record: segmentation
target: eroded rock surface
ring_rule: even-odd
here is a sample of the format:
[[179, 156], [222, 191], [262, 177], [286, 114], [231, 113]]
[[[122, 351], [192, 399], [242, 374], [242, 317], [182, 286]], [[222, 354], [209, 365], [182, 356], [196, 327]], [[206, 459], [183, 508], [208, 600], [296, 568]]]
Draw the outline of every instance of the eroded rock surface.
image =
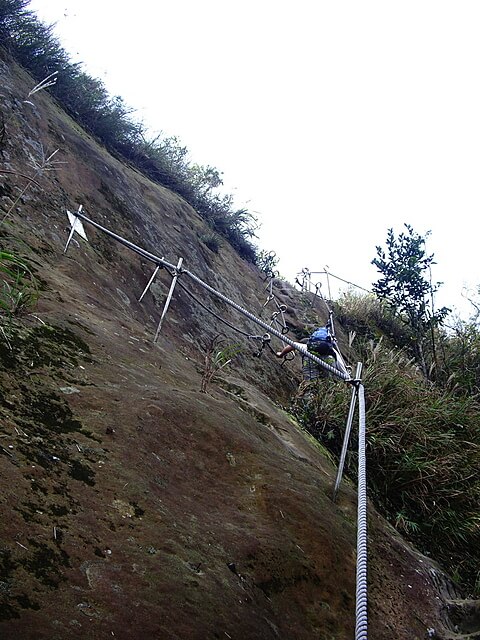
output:
[[[1, 150], [3, 163], [23, 172], [36, 148], [58, 149], [66, 165], [38, 181], [11, 214], [11, 225], [1, 231], [4, 244], [30, 260], [41, 283], [39, 305], [5, 327], [0, 342], [0, 473], [1, 477], [0, 634], [6, 640], [95, 638], [222, 639], [340, 640], [353, 637], [354, 621], [356, 511], [355, 490], [346, 482], [335, 505], [330, 498], [336, 469], [324, 450], [296, 424], [286, 410], [298, 379], [298, 365], [281, 366], [267, 350], [260, 359], [253, 357], [256, 348], [223, 325], [178, 289], [157, 345], [152, 340], [170, 278], [163, 270], [141, 305], [137, 300], [153, 270], [151, 265], [94, 230], [87, 229], [89, 244], [76, 238], [65, 257], [62, 252], [69, 231], [65, 211], [83, 205], [87, 214], [120, 234], [175, 263], [180, 255], [188, 268], [254, 313], [260, 314], [267, 294], [260, 274], [225, 245], [216, 255], [200, 242], [206, 224], [184, 201], [111, 157], [44, 95], [39, 93], [34, 110], [23, 111], [19, 101], [35, 83], [2, 52], [3, 110], [14, 109]], [[445, 593], [431, 562], [417, 553], [370, 507], [370, 634], [375, 640], [445, 638], [475, 633], [479, 608]], [[242, 352], [219, 381], [210, 383], [207, 394], [200, 393], [205, 345], [221, 331], [229, 342], [241, 342]], [[287, 318], [292, 327], [300, 327], [311, 307], [288, 284], [280, 283], [278, 298], [289, 306]], [[206, 304], [235, 325], [251, 333], [262, 332], [225, 305], [192, 287]], [[1, 178], [3, 212], [10, 208], [21, 179], [11, 175]]]

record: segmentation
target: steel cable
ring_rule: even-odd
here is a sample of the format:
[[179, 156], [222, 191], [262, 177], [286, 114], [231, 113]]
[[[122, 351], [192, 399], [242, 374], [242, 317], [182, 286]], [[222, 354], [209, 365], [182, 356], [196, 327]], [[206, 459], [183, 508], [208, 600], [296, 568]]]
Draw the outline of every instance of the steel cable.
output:
[[357, 536], [356, 591], [356, 617], [355, 640], [367, 640], [367, 620], [367, 498], [366, 475], [366, 429], [364, 388], [361, 382], [358, 387], [359, 423], [358, 450], [358, 498], [357, 521]]
[[[258, 324], [284, 342], [297, 349], [297, 344], [292, 340], [262, 320], [258, 318], [223, 294], [219, 292], [188, 270], [184, 270], [183, 272], [214, 295], [218, 297], [244, 315], [248, 317], [254, 322]], [[305, 349], [301, 351], [302, 355], [310, 359], [329, 372], [346, 381], [350, 381], [350, 376], [325, 362]]]
[[[187, 270], [182, 268], [181, 273], [187, 275], [200, 285], [250, 319], [257, 324], [261, 326], [287, 344], [295, 348], [297, 347], [295, 342], [233, 301], [229, 298], [206, 283], [193, 273]], [[74, 216], [81, 219], [95, 227], [138, 254], [158, 265], [161, 265], [176, 270], [176, 266], [138, 246], [90, 219], [80, 212], [75, 212]], [[350, 376], [325, 362], [305, 349], [302, 354], [334, 375], [346, 381], [352, 381]]]

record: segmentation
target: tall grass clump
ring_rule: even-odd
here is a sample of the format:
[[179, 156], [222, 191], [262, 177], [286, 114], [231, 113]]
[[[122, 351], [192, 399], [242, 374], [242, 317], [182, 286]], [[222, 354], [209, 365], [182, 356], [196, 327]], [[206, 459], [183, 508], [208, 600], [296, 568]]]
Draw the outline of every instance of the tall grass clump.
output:
[[398, 315], [394, 314], [390, 306], [380, 300], [373, 294], [364, 294], [349, 290], [341, 295], [339, 299], [333, 303], [336, 317], [345, 330], [356, 335], [357, 342], [362, 341], [377, 340], [381, 337], [393, 346], [409, 348], [412, 338], [407, 326]]
[[29, 188], [34, 184], [39, 186], [37, 179], [45, 173], [56, 170], [59, 164], [63, 164], [64, 162], [52, 159], [55, 157], [59, 150], [58, 148], [47, 156], [41, 146], [40, 157], [31, 161], [30, 164], [33, 171], [30, 175], [15, 171], [5, 171], [0, 168], [0, 175], [5, 174], [12, 174], [17, 176], [26, 180], [25, 185], [19, 191], [19, 193], [6, 212], [0, 221], [3, 224], [15, 209], [17, 205], [22, 199]]
[[32, 269], [26, 260], [21, 258], [15, 253], [4, 250], [0, 250], [0, 323], [3, 318], [10, 319], [24, 311], [29, 310], [34, 307], [38, 299], [38, 284]]
[[210, 384], [223, 369], [231, 364], [232, 360], [242, 351], [240, 345], [226, 343], [220, 334], [210, 340], [205, 346], [204, 361], [204, 365], [200, 390], [203, 393], [207, 393], [207, 389]]
[[457, 318], [440, 337], [439, 344], [439, 358], [441, 362], [442, 383], [457, 393], [467, 393], [480, 398], [480, 314], [476, 301], [470, 300], [474, 306], [474, 311], [467, 320]]
[[[470, 590], [478, 589], [477, 574], [480, 564], [480, 476], [479, 472], [480, 450], [480, 406], [472, 396], [461, 396], [435, 387], [423, 377], [418, 368], [406, 352], [373, 342], [364, 342], [359, 355], [365, 366], [364, 377], [366, 400], [368, 481], [370, 494], [378, 507], [394, 526], [445, 566]], [[304, 426], [335, 454], [339, 454], [344, 431], [350, 396], [343, 385], [327, 381], [300, 415]], [[357, 462], [356, 453], [351, 453], [347, 463], [349, 472], [354, 476]]]

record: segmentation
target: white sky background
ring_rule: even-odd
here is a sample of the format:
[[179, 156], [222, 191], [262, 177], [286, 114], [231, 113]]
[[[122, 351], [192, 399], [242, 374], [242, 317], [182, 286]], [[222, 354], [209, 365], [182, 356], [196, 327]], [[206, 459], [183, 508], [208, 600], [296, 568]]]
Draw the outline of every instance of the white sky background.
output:
[[427, 247], [437, 257], [432, 279], [445, 282], [437, 297], [437, 305], [455, 306], [466, 316], [471, 306], [461, 297], [462, 287], [480, 284], [477, 266], [480, 200], [480, 3], [476, 0], [333, 1], [315, 0], [138, 0], [134, 4], [113, 0], [32, 0], [30, 5], [44, 22], [57, 22], [56, 33], [73, 59], [83, 61], [86, 72], [103, 80], [111, 93], [121, 95], [151, 129], [178, 136], [189, 149], [192, 161], [215, 166], [224, 173], [226, 190], [236, 195], [236, 204], [259, 214], [259, 246], [277, 251], [280, 272], [291, 281], [304, 266], [318, 272], [328, 265], [331, 272], [368, 288], [377, 275], [371, 264], [377, 244], [384, 244], [389, 226], [399, 232], [406, 221], [418, 232], [432, 231]]

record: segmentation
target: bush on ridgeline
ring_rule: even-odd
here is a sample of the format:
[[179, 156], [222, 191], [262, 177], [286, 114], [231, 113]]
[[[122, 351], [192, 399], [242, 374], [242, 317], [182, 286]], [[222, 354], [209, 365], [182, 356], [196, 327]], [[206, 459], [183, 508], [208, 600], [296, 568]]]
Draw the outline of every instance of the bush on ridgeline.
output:
[[134, 119], [132, 111], [119, 96], [111, 97], [102, 82], [86, 74], [78, 63], [72, 63], [59, 41], [53, 34], [53, 26], [44, 25], [28, 7], [29, 0], [0, 0], [0, 42], [38, 81], [55, 71], [59, 71], [57, 83], [49, 89], [65, 110], [111, 151], [121, 156], [150, 178], [182, 196], [204, 218], [214, 231], [223, 236], [237, 251], [242, 258], [255, 264], [257, 259], [257, 250], [251, 239], [255, 237], [256, 221], [253, 215], [245, 209], [235, 209], [232, 195], [219, 194], [218, 189], [223, 185], [221, 174], [217, 169], [190, 163], [187, 150], [175, 136], [168, 137], [161, 134], [151, 140], [147, 140], [145, 127]]
[[356, 343], [379, 339], [381, 336], [392, 346], [404, 348], [411, 345], [411, 335], [406, 325], [392, 310], [390, 306], [372, 294], [357, 293], [351, 289], [341, 295], [333, 304], [335, 316], [344, 329], [355, 335]]

